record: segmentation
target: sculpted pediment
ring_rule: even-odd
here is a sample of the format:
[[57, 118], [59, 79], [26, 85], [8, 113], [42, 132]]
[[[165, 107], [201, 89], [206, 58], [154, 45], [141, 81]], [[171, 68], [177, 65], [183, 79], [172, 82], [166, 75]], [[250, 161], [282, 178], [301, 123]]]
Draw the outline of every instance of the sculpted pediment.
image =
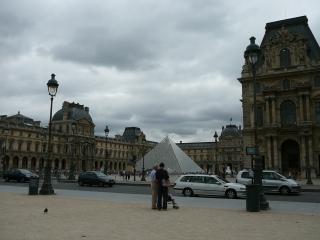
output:
[[267, 44], [272, 45], [277, 45], [281, 44], [281, 45], [285, 44], [286, 45], [291, 43], [292, 42], [302, 41], [306, 39], [305, 38], [303, 35], [296, 33], [289, 32], [288, 29], [283, 26], [277, 33], [273, 35], [267, 40]]

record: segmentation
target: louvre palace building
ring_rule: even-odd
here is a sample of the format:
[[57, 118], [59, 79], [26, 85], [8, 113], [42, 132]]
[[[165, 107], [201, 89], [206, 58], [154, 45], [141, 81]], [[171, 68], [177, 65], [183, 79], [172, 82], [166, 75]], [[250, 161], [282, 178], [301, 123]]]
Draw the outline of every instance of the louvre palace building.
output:
[[[247, 148], [255, 145], [255, 131], [257, 135], [257, 143], [263, 162], [264, 169], [273, 169], [287, 175], [291, 174], [297, 177], [305, 178], [306, 170], [311, 169], [312, 177], [319, 175], [320, 161], [320, 48], [308, 25], [308, 19], [304, 16], [290, 19], [267, 23], [265, 27], [265, 32], [260, 45], [261, 53], [256, 65], [255, 86], [253, 84], [253, 75], [246, 57], [244, 63], [239, 81], [242, 87], [243, 127], [230, 124], [223, 126], [219, 134], [213, 128], [212, 141], [187, 143], [181, 142], [176, 144], [203, 169], [207, 172], [221, 173], [227, 167], [235, 171], [251, 167], [251, 156], [246, 153]], [[89, 108], [77, 103], [64, 102], [61, 109], [54, 114], [52, 120], [52, 169], [58, 171], [69, 171], [71, 164], [75, 163], [76, 171], [100, 170], [106, 166], [110, 172], [131, 171], [135, 166], [135, 162], [158, 143], [149, 140], [139, 127], [125, 127], [123, 134], [114, 136], [96, 136], [94, 122], [89, 112]], [[11, 116], [4, 115], [0, 116], [0, 146], [1, 170], [12, 168], [25, 168], [38, 171], [43, 169], [47, 158], [48, 146], [48, 129], [44, 127], [38, 121], [19, 113]], [[254, 124], [254, 110], [253, 106], [254, 94], [256, 98], [256, 124]], [[251, 44], [256, 44], [252, 37]]]
[[[122, 135], [117, 135], [113, 137], [105, 136], [95, 136], [94, 131], [95, 125], [89, 112], [89, 108], [77, 103], [71, 103], [65, 101], [61, 109], [54, 114], [52, 118], [52, 169], [55, 171], [69, 171], [72, 163], [75, 163], [75, 167], [77, 172], [89, 170], [101, 170], [107, 163], [108, 172], [133, 171], [135, 162], [155, 146], [157, 143], [149, 140], [141, 141], [146, 137], [139, 127], [126, 127]], [[48, 129], [41, 126], [39, 122], [18, 112], [18, 114], [12, 116], [0, 115], [0, 128], [1, 160], [1, 170], [13, 168], [22, 168], [39, 171], [44, 168], [48, 150]], [[222, 128], [221, 136], [217, 142], [218, 134], [215, 135], [215, 141], [209, 142], [185, 143], [179, 142], [178, 146], [187, 154], [202, 168], [208, 172], [214, 172], [214, 166], [218, 166], [222, 172], [223, 166], [229, 165], [231, 168], [240, 169], [242, 165], [242, 157], [241, 153], [242, 145], [241, 128], [231, 124]], [[138, 172], [142, 170], [137, 169]]]
[[[256, 94], [256, 115], [257, 143], [263, 162], [263, 167], [267, 169], [274, 169], [287, 175], [305, 177], [306, 169], [311, 170], [311, 176], [319, 175], [320, 161], [320, 48], [309, 26], [307, 17], [303, 16], [269, 23], [265, 27], [265, 32], [260, 45], [261, 53], [256, 64], [256, 83], [254, 87], [252, 72], [249, 66], [249, 59], [245, 57], [245, 63], [242, 69], [241, 78], [238, 79], [242, 85], [243, 131], [243, 143], [244, 149], [254, 145], [254, 118], [253, 113], [254, 89]], [[245, 166], [250, 167], [251, 157], [245, 154]], [[251, 44], [255, 45], [254, 38], [251, 38]]]

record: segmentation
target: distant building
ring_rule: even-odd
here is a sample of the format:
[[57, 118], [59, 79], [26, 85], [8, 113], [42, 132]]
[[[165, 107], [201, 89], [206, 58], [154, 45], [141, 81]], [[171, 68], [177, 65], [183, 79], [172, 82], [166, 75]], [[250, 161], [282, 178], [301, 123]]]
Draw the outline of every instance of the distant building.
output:
[[183, 143], [181, 142], [177, 144], [184, 152], [198, 164], [201, 168], [207, 172], [219, 174], [221, 173], [229, 167], [233, 172], [236, 172], [243, 168], [243, 155], [242, 134], [241, 127], [237, 127], [236, 125], [230, 124], [222, 128], [221, 135], [215, 134], [215, 141], [211, 142], [201, 142]]
[[[75, 103], [64, 102], [62, 108], [53, 115], [52, 120], [52, 169], [55, 171], [68, 171], [73, 160], [76, 164], [76, 171], [95, 170], [101, 170], [107, 161], [110, 172], [126, 171], [131, 171], [133, 167], [132, 158], [139, 159], [145, 151], [149, 150], [156, 144], [147, 140], [145, 143], [141, 142], [142, 131], [138, 128], [127, 127], [123, 136], [117, 136], [114, 138], [102, 136], [94, 136], [94, 130], [95, 126], [90, 115], [88, 107]], [[25, 168], [33, 170], [43, 170], [47, 153], [48, 129], [40, 126], [40, 121], [35, 121], [31, 118], [25, 116], [19, 113], [12, 116], [0, 115], [0, 145], [2, 150], [0, 154], [1, 164], [1, 170], [12, 168]], [[133, 128], [136, 135], [128, 134]]]
[[[262, 52], [256, 68], [256, 86], [253, 86], [253, 78], [246, 59], [244, 64], [240, 81], [242, 85], [243, 123], [243, 147], [254, 146], [253, 109], [253, 88], [256, 87], [257, 99], [257, 112], [258, 144], [264, 168], [277, 170], [287, 175], [290, 174], [299, 177], [305, 177], [307, 167], [311, 167], [312, 176], [319, 174], [320, 160], [320, 48], [309, 27], [307, 18], [303, 16], [269, 23], [266, 24], [264, 37], [260, 45]], [[245, 166], [250, 168], [250, 156], [245, 156]]]
[[[147, 152], [158, 143], [150, 141], [143, 142], [144, 134], [139, 127], [126, 127], [122, 135], [116, 135], [115, 137], [95, 136], [94, 131], [95, 126], [89, 112], [89, 108], [77, 103], [72, 103], [64, 101], [61, 109], [52, 116], [52, 168], [54, 172], [61, 171], [68, 171], [73, 161], [77, 172], [89, 170], [102, 170], [107, 162], [109, 172], [128, 171], [133, 171], [134, 162], [140, 159]], [[38, 171], [44, 168], [47, 155], [48, 128], [40, 126], [40, 121], [35, 121], [31, 118], [25, 116], [19, 113], [12, 116], [0, 115], [0, 145], [2, 149], [0, 157], [2, 159], [1, 164], [1, 169], [16, 168], [25, 168]], [[180, 143], [176, 144], [203, 169], [208, 172], [214, 172], [216, 163], [221, 173], [228, 165], [233, 170], [240, 169], [242, 165], [241, 145], [241, 129], [231, 124], [222, 128], [221, 135], [218, 141], [206, 142]], [[140, 173], [142, 169], [136, 169]]]

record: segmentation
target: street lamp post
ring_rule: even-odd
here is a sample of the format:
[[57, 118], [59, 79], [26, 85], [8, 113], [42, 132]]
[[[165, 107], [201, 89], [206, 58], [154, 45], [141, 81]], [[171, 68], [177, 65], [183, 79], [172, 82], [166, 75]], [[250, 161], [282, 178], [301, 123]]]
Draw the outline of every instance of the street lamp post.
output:
[[215, 140], [215, 173], [216, 175], [220, 175], [219, 167], [218, 162], [218, 144], [217, 140], [218, 136], [217, 132], [215, 130], [214, 136], [213, 136]]
[[75, 180], [75, 163], [76, 143], [75, 139], [76, 127], [76, 123], [74, 122], [72, 122], [71, 126], [72, 132], [72, 136], [73, 136], [72, 140], [72, 144], [71, 153], [72, 153], [70, 167], [69, 171], [69, 175], [68, 179], [71, 180]]
[[146, 139], [144, 134], [143, 133], [142, 140], [142, 172], [141, 181], [146, 181], [145, 176], [145, 163], [144, 159], [145, 149]]
[[52, 110], [53, 98], [56, 94], [58, 89], [59, 84], [55, 78], [55, 74], [51, 74], [51, 79], [47, 82], [48, 92], [51, 98], [50, 110], [49, 127], [48, 151], [48, 154], [45, 169], [44, 181], [41, 188], [39, 193], [43, 195], [47, 195], [54, 194], [54, 190], [52, 186], [51, 179], [51, 169], [52, 165], [51, 154], [52, 149], [51, 146], [51, 137], [52, 117]]
[[265, 210], [269, 208], [269, 203], [267, 202], [263, 193], [262, 184], [262, 160], [259, 151], [258, 141], [257, 122], [257, 115], [256, 92], [256, 65], [259, 59], [259, 58], [261, 51], [260, 47], [256, 44], [255, 43], [255, 37], [251, 37], [250, 40], [250, 44], [246, 49], [245, 53], [245, 57], [249, 62], [251, 66], [251, 70], [253, 79], [253, 119], [254, 141], [254, 146], [255, 150], [254, 157], [255, 162], [254, 175], [254, 184], [259, 185], [260, 199], [260, 209]]
[[105, 159], [104, 168], [104, 172], [107, 176], [108, 172], [108, 152], [107, 145], [108, 139], [109, 129], [107, 124], [105, 130], [104, 128], [105, 136], [105, 143], [106, 147], [105, 152]]
[[4, 173], [7, 169], [7, 158], [6, 154], [7, 150], [6, 152], [7, 148], [7, 139], [9, 132], [9, 128], [7, 127], [3, 129], [3, 132], [5, 136], [3, 150], [3, 154], [2, 163], [3, 171]]

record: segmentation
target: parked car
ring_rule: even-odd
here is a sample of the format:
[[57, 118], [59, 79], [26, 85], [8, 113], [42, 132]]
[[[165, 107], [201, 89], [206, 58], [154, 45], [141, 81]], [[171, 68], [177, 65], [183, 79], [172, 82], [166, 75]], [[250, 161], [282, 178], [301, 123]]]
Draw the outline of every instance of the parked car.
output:
[[187, 196], [200, 195], [217, 195], [224, 196], [228, 198], [246, 197], [246, 188], [244, 184], [231, 183], [224, 179], [216, 175], [192, 174], [187, 174], [181, 176], [175, 181], [174, 186], [175, 191], [181, 191], [183, 195]]
[[[284, 195], [292, 193], [299, 193], [301, 189], [301, 187], [297, 182], [292, 179], [289, 179], [285, 177], [277, 172], [272, 170], [263, 170], [262, 177], [262, 182], [263, 188], [265, 192], [279, 192]], [[247, 185], [252, 183], [252, 177], [253, 171], [251, 175], [249, 171], [250, 170], [242, 170], [237, 174], [236, 181], [237, 183], [241, 183], [242, 184]]]
[[93, 185], [106, 186], [107, 184], [110, 188], [111, 187], [115, 184], [114, 178], [113, 180], [110, 176], [108, 176], [103, 173], [99, 171], [88, 171], [80, 174], [78, 178], [78, 184], [81, 186], [88, 185], [92, 186]]
[[30, 180], [30, 178], [39, 178], [39, 176], [26, 169], [13, 169], [6, 171], [3, 175], [3, 177], [5, 180], [7, 182], [11, 180], [14, 180], [18, 182], [26, 182]]

